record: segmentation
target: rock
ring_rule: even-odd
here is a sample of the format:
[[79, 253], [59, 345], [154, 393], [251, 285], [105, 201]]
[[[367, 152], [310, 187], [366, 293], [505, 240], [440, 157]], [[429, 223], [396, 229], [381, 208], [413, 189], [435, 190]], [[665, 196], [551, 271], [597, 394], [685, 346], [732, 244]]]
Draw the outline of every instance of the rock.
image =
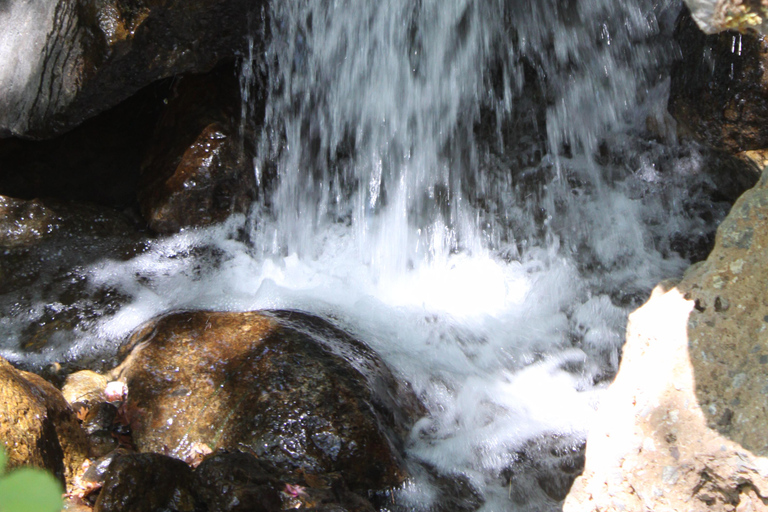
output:
[[70, 489], [83, 463], [88, 455], [88, 443], [75, 415], [59, 391], [52, 385], [35, 374], [18, 371], [5, 360], [0, 357], [0, 442], [8, 457], [8, 469], [23, 465], [30, 465], [46, 469], [51, 472]]
[[683, 58], [672, 67], [669, 111], [685, 130], [701, 141], [713, 147], [736, 153], [768, 147], [768, 77], [766, 73], [766, 62], [768, 58], [768, 45], [764, 39], [754, 34], [742, 34], [730, 32], [707, 36], [701, 32], [689, 14], [685, 11], [679, 19], [674, 37], [682, 49]]
[[240, 120], [240, 89], [235, 67], [227, 64], [208, 74], [181, 77], [174, 86], [174, 93], [163, 113], [142, 166], [142, 177], [138, 197], [143, 215], [153, 230], [160, 233], [172, 233], [186, 227], [199, 227], [222, 221], [233, 213], [245, 213], [256, 197], [256, 185], [252, 157], [247, 157]]
[[137, 330], [128, 344], [136, 347], [116, 373], [128, 386], [127, 412], [137, 450], [166, 453], [185, 460], [194, 460], [201, 451], [221, 449], [245, 451], [286, 471], [320, 474], [337, 471], [342, 472], [353, 490], [375, 490], [400, 484], [406, 476], [401, 457], [402, 439], [410, 427], [413, 416], [421, 411], [415, 398], [397, 382], [383, 363], [366, 347], [323, 320], [298, 312], [255, 312], [241, 313], [185, 312], [162, 317]]
[[36, 138], [47, 137], [64, 132], [92, 116], [122, 101], [143, 87], [157, 80], [187, 72], [206, 72], [223, 58], [231, 58], [246, 48], [246, 35], [261, 18], [262, 1], [236, 0], [104, 0], [97, 2], [82, 0], [34, 0], [29, 2], [11, 2], [0, 11], [0, 74], [0, 136], [17, 135]]
[[112, 461], [104, 478], [104, 484], [94, 507], [94, 512], [155, 512], [160, 511], [187, 512], [198, 512], [204, 510], [200, 505], [195, 494], [195, 482], [192, 470], [184, 462], [160, 454], [150, 453], [128, 454], [117, 457]]
[[768, 389], [768, 303], [763, 289], [768, 258], [768, 175], [765, 171], [759, 184], [738, 200], [718, 230], [715, 247], [706, 261], [692, 266], [674, 289], [667, 285], [657, 287], [648, 303], [631, 315], [620, 373], [601, 402], [598, 417], [588, 439], [585, 474], [577, 480], [566, 501], [564, 511], [652, 510], [657, 511], [701, 510], [768, 510], [768, 443], [764, 432], [768, 431], [768, 412], [764, 406]]
[[[3, 333], [0, 346], [39, 369], [53, 361], [49, 358], [58, 357], [57, 352], [68, 352], [74, 342], [83, 343], [89, 327], [106, 316], [113, 315], [128, 298], [113, 288], [93, 282], [87, 269], [99, 261], [107, 259], [124, 260], [136, 255], [145, 249], [145, 238], [129, 217], [112, 209], [88, 204], [50, 200], [25, 201], [0, 195], [0, 329]], [[105, 356], [94, 351], [82, 356], [99, 361]], [[27, 357], [31, 354], [41, 354], [41, 357]]]
[[62, 393], [64, 397], [71, 406], [78, 403], [88, 407], [94, 404], [105, 401], [106, 397], [104, 391], [107, 385], [107, 380], [104, 376], [89, 370], [82, 370], [71, 374], [67, 376], [62, 389]]
[[221, 452], [212, 455], [204, 460], [195, 472], [197, 492], [201, 500], [209, 510], [215, 510], [221, 512], [251, 511], [256, 512], [269, 512], [283, 508], [280, 493], [284, 485], [279, 481], [275, 468], [249, 454], [236, 452], [232, 453]]
[[84, 122], [72, 130], [51, 139], [41, 140], [28, 140], [15, 137], [0, 139], [0, 194], [23, 199], [46, 198], [75, 201], [84, 201], [118, 208], [129, 207], [135, 204], [142, 160], [153, 137], [164, 103], [171, 91], [172, 79], [165, 79], [148, 86], [116, 106]]
[[693, 18], [704, 33], [712, 34], [726, 30], [738, 30], [743, 32], [752, 31], [758, 31], [763, 34], [768, 33], [768, 7], [763, 2], [752, 0], [685, 0], [692, 13]]

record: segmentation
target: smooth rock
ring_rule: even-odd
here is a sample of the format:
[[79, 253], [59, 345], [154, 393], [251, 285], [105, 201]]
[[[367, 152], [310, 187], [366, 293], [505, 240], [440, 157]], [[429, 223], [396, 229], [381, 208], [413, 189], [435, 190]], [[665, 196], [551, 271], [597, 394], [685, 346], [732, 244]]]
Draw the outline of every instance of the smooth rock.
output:
[[89, 370], [82, 370], [71, 374], [67, 376], [62, 389], [62, 394], [69, 404], [73, 406], [74, 404], [79, 403], [87, 407], [93, 404], [105, 401], [105, 395], [104, 391], [107, 385], [107, 379], [102, 375]]
[[750, 0], [685, 0], [692, 13], [694, 19], [700, 28], [706, 33], [711, 34], [727, 30], [738, 30], [744, 32], [757, 31], [763, 34], [768, 33], [768, 6], [760, 1]]
[[94, 512], [156, 512], [160, 511], [181, 512], [200, 512], [204, 510], [199, 503], [195, 494], [195, 482], [192, 470], [183, 462], [168, 456], [152, 453], [126, 454], [115, 458], [111, 463], [104, 477], [104, 483], [94, 507]]
[[88, 442], [73, 411], [59, 391], [54, 386], [35, 374], [18, 371], [5, 360], [0, 357], [0, 442], [8, 457], [8, 468], [27, 465], [43, 468], [51, 472], [70, 489], [88, 454]]
[[396, 381], [384, 364], [366, 347], [324, 320], [297, 312], [252, 312], [242, 313], [188, 312], [165, 315], [139, 329], [128, 344], [135, 349], [115, 373], [128, 385], [127, 412], [137, 450], [166, 453], [185, 460], [194, 460], [200, 452], [222, 449], [246, 451], [285, 470], [310, 474], [341, 471], [352, 490], [376, 490], [398, 485], [406, 476], [401, 455], [402, 439], [421, 408], [413, 395]]

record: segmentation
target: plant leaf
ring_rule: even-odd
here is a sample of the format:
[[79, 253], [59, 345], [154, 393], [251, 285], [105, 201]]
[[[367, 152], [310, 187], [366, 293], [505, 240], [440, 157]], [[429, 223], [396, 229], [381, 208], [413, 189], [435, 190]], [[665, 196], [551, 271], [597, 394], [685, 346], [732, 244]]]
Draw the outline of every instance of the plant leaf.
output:
[[32, 468], [22, 468], [11, 472], [0, 480], [0, 511], [5, 512], [59, 512], [62, 507], [62, 490], [59, 482], [51, 475], [41, 470]]

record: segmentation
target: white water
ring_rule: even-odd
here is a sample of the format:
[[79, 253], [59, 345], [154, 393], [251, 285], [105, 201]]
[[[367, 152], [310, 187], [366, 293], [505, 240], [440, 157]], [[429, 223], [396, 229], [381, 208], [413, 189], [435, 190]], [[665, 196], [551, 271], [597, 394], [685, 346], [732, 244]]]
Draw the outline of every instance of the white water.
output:
[[[430, 411], [413, 429], [408, 455], [449, 475], [464, 475], [484, 500], [483, 511], [558, 509], [538, 488], [522, 489], [527, 499], [512, 501], [503, 471], [516, 463], [516, 450], [541, 435], [564, 434], [582, 440], [602, 391], [617, 368], [627, 314], [659, 280], [682, 273], [688, 262], [671, 249], [674, 236], [712, 232], [692, 207], [696, 185], [706, 182], [703, 159], [695, 148], [677, 146], [664, 114], [667, 56], [672, 53], [667, 26], [676, 12], [675, 2], [588, 0], [578, 1], [364, 0], [274, 1], [271, 6], [271, 41], [264, 56], [246, 64], [245, 70], [261, 69], [268, 77], [267, 117], [255, 170], [264, 192], [249, 218], [235, 217], [220, 227], [186, 232], [150, 243], [148, 251], [127, 261], [101, 259], [76, 270], [94, 290], [110, 288], [130, 299], [114, 314], [86, 322], [38, 355], [18, 350], [24, 323], [39, 318], [44, 304], [55, 308], [57, 296], [13, 300], [29, 308], [22, 316], [2, 318], [4, 356], [33, 365], [56, 361], [77, 361], [87, 352], [109, 354], [140, 322], [174, 309], [206, 308], [224, 310], [297, 308], [328, 317], [376, 349], [402, 379], [409, 380]], [[437, 492], [416, 478], [395, 497], [403, 509], [427, 508]], [[644, 135], [646, 118], [669, 130], [663, 144]], [[515, 133], [515, 125], [535, 117], [535, 93], [547, 102], [540, 120]], [[477, 135], [480, 122], [492, 124], [489, 135]], [[251, 73], [242, 80], [245, 88], [257, 83]]]

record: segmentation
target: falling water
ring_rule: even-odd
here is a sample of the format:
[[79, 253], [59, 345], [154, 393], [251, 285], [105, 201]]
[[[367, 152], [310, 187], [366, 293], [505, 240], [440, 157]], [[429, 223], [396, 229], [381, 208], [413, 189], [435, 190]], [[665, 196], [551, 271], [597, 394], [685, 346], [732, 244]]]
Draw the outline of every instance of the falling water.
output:
[[446, 510], [557, 510], [563, 462], [576, 460], [592, 414], [618, 366], [626, 317], [660, 279], [680, 275], [689, 263], [687, 248], [708, 237], [728, 207], [700, 195], [711, 186], [705, 155], [694, 146], [678, 143], [665, 109], [668, 68], [677, 51], [670, 32], [680, 7], [674, 0], [273, 0], [264, 13], [270, 37], [255, 36], [243, 61], [243, 113], [262, 112], [253, 105], [263, 96], [265, 116], [254, 167], [261, 194], [249, 217], [235, 216], [223, 225], [148, 242], [148, 249], [129, 259], [103, 258], [73, 269], [71, 275], [95, 297], [106, 290], [123, 300], [118, 307], [89, 316], [35, 354], [20, 349], [25, 323], [42, 321], [46, 308], [65, 308], [56, 287], [39, 287], [23, 298], [7, 294], [1, 304], [2, 356], [29, 366], [108, 355], [137, 325], [155, 315], [175, 309], [204, 308], [226, 310], [294, 307], [327, 317], [374, 348], [421, 397], [429, 413], [416, 424], [407, 445], [414, 478], [392, 495], [393, 510], [427, 510], [441, 503]]

